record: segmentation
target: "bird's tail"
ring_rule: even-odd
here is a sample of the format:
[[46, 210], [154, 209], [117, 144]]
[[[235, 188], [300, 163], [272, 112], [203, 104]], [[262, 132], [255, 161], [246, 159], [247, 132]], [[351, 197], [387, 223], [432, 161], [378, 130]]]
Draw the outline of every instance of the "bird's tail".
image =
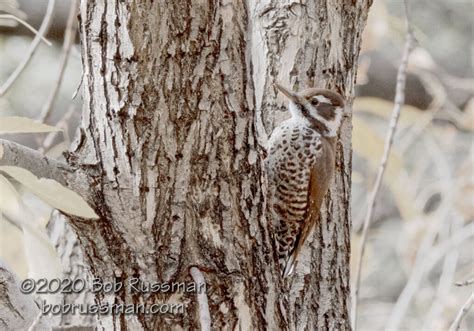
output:
[[292, 242], [293, 249], [289, 249], [286, 247], [284, 248], [280, 246], [281, 247], [279, 253], [279, 261], [280, 269], [283, 278], [287, 277], [292, 274], [296, 265], [296, 256], [293, 244]]
[[293, 254], [291, 254], [286, 260], [282, 261], [284, 263], [280, 263], [281, 271], [282, 269], [282, 274], [283, 278], [285, 278], [292, 274], [296, 265], [296, 256]]
[[300, 235], [294, 233], [297, 233], [297, 229], [291, 228], [287, 226], [283, 223], [284, 225], [278, 229], [277, 236], [277, 249], [280, 269], [282, 277], [284, 278], [288, 276], [293, 272], [296, 265], [299, 249], [297, 249], [299, 245]]

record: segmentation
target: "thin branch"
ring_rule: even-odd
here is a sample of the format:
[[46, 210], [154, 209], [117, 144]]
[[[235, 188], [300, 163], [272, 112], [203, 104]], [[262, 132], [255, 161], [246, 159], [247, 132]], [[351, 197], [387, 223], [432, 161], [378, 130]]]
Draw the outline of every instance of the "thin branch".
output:
[[[198, 289], [197, 294], [197, 298], [199, 310], [199, 317], [201, 328], [201, 330], [206, 331], [211, 331], [211, 318], [209, 309], [207, 293], [206, 294], [205, 280], [200, 270], [196, 267], [192, 267], [190, 270], [190, 273], [193, 279], [196, 284]], [[202, 285], [200, 284], [204, 284], [204, 291], [201, 291], [200, 289]]]
[[[27, 16], [25, 12], [18, 8], [20, 7], [17, 1], [15, 0], [11, 0], [7, 1], [3, 0], [1, 1], [0, 2], [0, 11], [13, 15], [22, 19], [26, 19]], [[0, 26], [16, 27], [16, 25], [14, 24], [9, 25], [3, 21], [3, 23], [1, 19], [0, 22]]]
[[51, 112], [62, 82], [72, 46], [73, 45], [77, 29], [77, 25], [75, 23], [78, 7], [78, 0], [72, 0], [71, 2], [69, 14], [65, 31], [61, 57], [60, 64], [60, 71], [53, 88], [44, 106], [43, 106], [39, 120], [43, 123], [47, 122], [51, 113]]
[[0, 139], [0, 166], [17, 166], [25, 169], [29, 171], [39, 178], [45, 178], [52, 179], [64, 186], [72, 190], [78, 194], [88, 203], [93, 201], [92, 180], [87, 174], [79, 169], [73, 168], [67, 164], [53, 158], [48, 157], [37, 151], [17, 143], [8, 140]]
[[80, 82], [79, 83], [71, 98], [74, 100], [79, 92], [80, 89], [82, 85], [83, 81], [83, 74], [81, 74]]
[[459, 282], [455, 283], [455, 285], [461, 287], [466, 286], [470, 286], [468, 285], [474, 284], [474, 278], [470, 278], [472, 279], [468, 279], [462, 282]]
[[72, 103], [68, 109], [63, 115], [61, 119], [53, 127], [64, 129], [61, 131], [53, 131], [48, 134], [41, 144], [41, 147], [37, 150], [41, 153], [44, 153], [48, 151], [52, 144], [58, 133], [62, 132], [66, 143], [69, 143], [70, 138], [68, 132], [68, 123], [75, 111], [75, 107]]
[[470, 296], [466, 302], [464, 304], [461, 309], [458, 313], [454, 321], [449, 330], [450, 331], [456, 331], [460, 329], [460, 324], [462, 320], [468, 312], [474, 303], [474, 292], [472, 292]]
[[28, 52], [19, 64], [14, 71], [4, 83], [0, 87], [0, 96], [2, 96], [7, 92], [23, 71], [31, 59], [43, 37], [49, 27], [53, 12], [55, 0], [49, 0], [45, 15], [43, 21], [37, 34], [30, 45]]
[[388, 320], [385, 330], [396, 330], [400, 329], [400, 325], [408, 309], [410, 303], [421, 283], [425, 274], [429, 273], [439, 260], [449, 252], [457, 247], [468, 239], [474, 236], [474, 225], [472, 223], [456, 231], [450, 238], [435, 246], [431, 247], [430, 251], [428, 255], [422, 254], [417, 254], [417, 260], [408, 280], [397, 301]]
[[71, 173], [72, 171], [69, 166], [27, 147], [8, 140], [0, 139], [0, 166], [8, 165], [9, 166], [19, 166], [31, 172], [38, 177], [54, 179], [63, 185], [67, 185], [67, 178], [66, 173]]
[[52, 46], [52, 43], [46, 39], [43, 35], [39, 34], [38, 30], [37, 30], [30, 25], [30, 24], [14, 15], [8, 14], [0, 14], [0, 19], [11, 19], [16, 21], [20, 23], [27, 28], [32, 32], [37, 35], [39, 35], [39, 36], [44, 43], [49, 46]]
[[353, 330], [356, 330], [357, 324], [357, 307], [359, 296], [362, 263], [366, 244], [368, 229], [370, 225], [377, 195], [380, 188], [392, 146], [401, 109], [405, 101], [405, 87], [406, 83], [407, 67], [409, 56], [413, 47], [414, 39], [413, 32], [410, 20], [408, 4], [408, 0], [404, 0], [405, 7], [406, 25], [407, 32], [405, 46], [401, 63], [398, 69], [395, 99], [394, 103], [394, 107], [391, 118], [389, 131], [386, 137], [384, 152], [373, 189], [369, 199], [368, 208], [365, 220], [362, 234], [361, 245], [356, 273], [356, 280], [354, 288], [353, 303], [352, 312]]

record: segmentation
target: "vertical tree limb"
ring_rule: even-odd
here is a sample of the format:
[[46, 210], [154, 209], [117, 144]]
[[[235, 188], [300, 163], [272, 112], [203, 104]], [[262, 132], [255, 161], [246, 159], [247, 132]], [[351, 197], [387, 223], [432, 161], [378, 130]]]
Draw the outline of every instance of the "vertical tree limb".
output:
[[440, 259], [463, 242], [474, 235], [474, 225], [472, 223], [458, 230], [447, 239], [432, 248], [427, 256], [419, 255], [415, 264], [416, 268], [412, 271], [408, 280], [392, 310], [386, 326], [386, 330], [398, 330], [408, 308], [410, 302], [417, 290], [419, 288], [425, 274], [429, 273], [430, 271]]
[[3, 19], [12, 19], [20, 23], [32, 32], [39, 36], [44, 43], [49, 46], [52, 46], [51, 42], [47, 40], [44, 36], [39, 33], [39, 31], [34, 28], [28, 23], [22, 19], [11, 14], [0, 14], [0, 20]]
[[66, 163], [44, 155], [37, 151], [12, 141], [0, 139], [0, 166], [16, 166], [21, 167], [29, 171], [39, 178], [46, 178], [53, 179], [62, 185], [74, 191], [80, 195], [86, 200], [90, 199], [91, 191], [91, 178], [82, 171]]

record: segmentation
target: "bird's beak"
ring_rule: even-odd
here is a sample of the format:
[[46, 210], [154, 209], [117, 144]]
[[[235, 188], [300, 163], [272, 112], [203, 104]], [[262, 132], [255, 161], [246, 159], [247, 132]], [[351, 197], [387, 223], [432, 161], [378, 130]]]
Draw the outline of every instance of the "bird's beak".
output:
[[294, 92], [286, 88], [278, 83], [275, 83], [274, 86], [279, 90], [292, 101], [295, 102], [297, 102], [297, 94]]

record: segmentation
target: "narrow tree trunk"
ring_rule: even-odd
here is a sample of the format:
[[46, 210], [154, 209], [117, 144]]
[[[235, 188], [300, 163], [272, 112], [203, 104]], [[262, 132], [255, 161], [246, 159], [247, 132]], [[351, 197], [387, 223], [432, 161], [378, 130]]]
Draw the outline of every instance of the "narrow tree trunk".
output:
[[[256, 2], [252, 7], [252, 19], [255, 25], [252, 36], [252, 59], [254, 63], [254, 76], [257, 113], [262, 113], [266, 127], [273, 127], [277, 120], [288, 114], [277, 114], [276, 109], [285, 109], [287, 101], [283, 98], [278, 103], [277, 90], [271, 85], [276, 81], [290, 83], [296, 90], [314, 86], [334, 89], [346, 97], [348, 104], [352, 104], [362, 32], [365, 26], [371, 1], [353, 1], [331, 0], [327, 1], [292, 2], [282, 5], [278, 0], [267, 3]], [[291, 329], [345, 330], [350, 329], [349, 313], [350, 309], [350, 284], [349, 273], [351, 213], [350, 208], [351, 162], [351, 123], [349, 118], [343, 124], [337, 147], [336, 166], [336, 175], [322, 211], [320, 221], [308, 243], [308, 249], [304, 250], [299, 265], [298, 275], [291, 283], [291, 294], [288, 306], [288, 318]]]
[[[348, 310], [349, 288], [350, 173], [351, 169], [350, 122], [345, 123], [338, 146], [337, 175], [319, 225], [293, 280], [287, 285], [280, 280], [273, 252], [272, 229], [266, 218], [264, 158], [264, 133], [259, 118], [263, 113], [264, 123], [270, 131], [277, 104], [271, 83], [276, 79], [299, 88], [315, 85], [335, 88], [351, 100], [361, 36], [370, 0], [353, 3], [341, 0], [305, 4], [295, 3], [282, 5], [278, 2], [246, 5], [243, 1], [210, 2], [200, 1], [84, 1], [81, 5], [81, 33], [84, 75], [84, 107], [80, 134], [68, 157], [69, 164], [91, 177], [91, 203], [100, 217], [96, 222], [71, 218], [93, 276], [104, 280], [126, 283], [135, 277], [144, 282], [192, 282], [191, 267], [197, 267], [205, 278], [212, 329], [222, 330], [305, 329], [350, 329]], [[134, 293], [124, 289], [114, 293], [97, 293], [96, 302], [118, 304], [182, 303], [186, 307], [184, 313], [100, 316], [100, 326], [104, 328], [139, 330], [196, 329], [203, 325], [206, 310], [202, 296], [199, 302], [197, 293]]]

